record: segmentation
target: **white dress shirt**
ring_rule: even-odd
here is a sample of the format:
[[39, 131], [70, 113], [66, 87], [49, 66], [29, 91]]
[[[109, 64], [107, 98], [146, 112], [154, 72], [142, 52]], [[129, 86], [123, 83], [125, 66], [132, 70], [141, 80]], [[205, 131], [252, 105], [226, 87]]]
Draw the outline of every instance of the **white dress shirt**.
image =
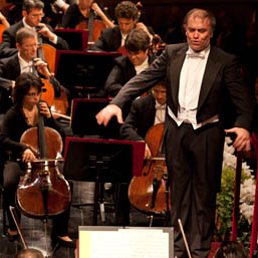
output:
[[177, 117], [173, 114], [172, 110], [168, 106], [168, 113], [177, 124], [179, 127], [183, 122], [187, 123], [191, 123], [194, 129], [197, 129], [206, 124], [216, 122], [218, 121], [218, 115], [215, 116], [202, 123], [198, 123], [196, 118], [199, 99], [203, 78], [208, 58], [210, 51], [210, 46], [202, 51], [198, 52], [194, 52], [190, 47], [186, 53], [186, 57], [184, 62], [182, 68], [180, 75], [179, 88], [179, 92], [178, 96], [179, 100], [179, 105]]
[[142, 72], [144, 70], [149, 67], [148, 57], [147, 57], [144, 62], [140, 65], [134, 66], [135, 70], [136, 70], [136, 74], [138, 74]]

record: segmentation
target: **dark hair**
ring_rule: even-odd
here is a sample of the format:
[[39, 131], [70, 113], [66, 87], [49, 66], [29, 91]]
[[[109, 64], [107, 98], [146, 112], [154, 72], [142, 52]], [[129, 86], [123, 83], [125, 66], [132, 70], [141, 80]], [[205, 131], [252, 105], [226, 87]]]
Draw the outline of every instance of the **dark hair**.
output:
[[217, 251], [214, 257], [215, 258], [248, 258], [248, 256], [243, 246], [240, 244], [234, 241], [225, 241], [227, 242], [223, 242]]
[[32, 8], [39, 9], [43, 9], [44, 7], [44, 3], [42, 1], [38, 0], [24, 0], [23, 3], [23, 7], [21, 8], [25, 11], [27, 12], [25, 13], [30, 13], [30, 12]]
[[167, 86], [167, 84], [165, 80], [163, 80], [159, 82], [154, 85], [153, 87], [160, 86], [163, 88], [166, 88]]
[[15, 39], [18, 44], [22, 45], [24, 37], [25, 38], [32, 38], [37, 37], [37, 36], [36, 32], [32, 30], [25, 27], [22, 27], [22, 28], [18, 30], [15, 36]]
[[36, 249], [31, 248], [27, 249], [24, 249], [19, 251], [15, 257], [16, 258], [44, 258], [44, 256], [41, 251], [40, 251]]
[[20, 107], [22, 106], [22, 102], [24, 97], [33, 86], [35, 88], [39, 91], [37, 92], [41, 92], [41, 88], [43, 85], [43, 84], [40, 78], [34, 74], [29, 72], [27, 72], [19, 75], [16, 80], [14, 90], [13, 89], [14, 104], [15, 104]]
[[128, 51], [136, 52], [141, 51], [146, 51], [150, 46], [150, 39], [147, 33], [141, 29], [135, 29], [131, 31], [126, 38], [125, 43], [125, 47], [127, 50]]
[[128, 19], [133, 18], [131, 19], [137, 20], [138, 18], [138, 9], [134, 3], [130, 1], [123, 1], [117, 5], [115, 9], [115, 14], [116, 18], [124, 18]]
[[183, 26], [186, 31], [186, 28], [188, 23], [188, 19], [191, 17], [196, 18], [194, 17], [199, 17], [203, 19], [207, 19], [206, 18], [210, 21], [210, 24], [211, 32], [214, 32], [216, 25], [216, 21], [215, 17], [210, 11], [202, 9], [195, 8], [195, 9], [190, 10], [186, 15], [183, 22]]

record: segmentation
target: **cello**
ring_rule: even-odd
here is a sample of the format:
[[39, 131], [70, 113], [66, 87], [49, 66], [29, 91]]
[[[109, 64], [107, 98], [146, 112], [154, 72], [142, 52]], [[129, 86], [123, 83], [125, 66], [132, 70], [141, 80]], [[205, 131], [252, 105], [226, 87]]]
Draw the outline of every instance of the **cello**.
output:
[[70, 186], [61, 173], [58, 168], [57, 163], [60, 159], [63, 146], [62, 140], [60, 135], [56, 130], [44, 126], [43, 118], [39, 110], [39, 122], [38, 127], [33, 127], [25, 131], [21, 137], [20, 142], [24, 144], [28, 145], [38, 159], [34, 162], [28, 163], [26, 173], [20, 180], [16, 194], [16, 203], [19, 210], [24, 214], [30, 217], [43, 219], [49, 216], [57, 215], [65, 211], [71, 203], [71, 197]]
[[169, 197], [169, 193], [167, 185], [167, 169], [164, 157], [158, 157], [160, 147], [163, 140], [164, 123], [160, 123], [155, 125], [148, 130], [145, 140], [151, 150], [152, 156], [151, 160], [147, 160], [142, 170], [142, 176], [138, 177], [133, 177], [130, 183], [128, 190], [128, 194], [129, 200], [134, 207], [139, 210], [146, 213], [154, 214], [158, 215], [167, 214], [171, 208]]

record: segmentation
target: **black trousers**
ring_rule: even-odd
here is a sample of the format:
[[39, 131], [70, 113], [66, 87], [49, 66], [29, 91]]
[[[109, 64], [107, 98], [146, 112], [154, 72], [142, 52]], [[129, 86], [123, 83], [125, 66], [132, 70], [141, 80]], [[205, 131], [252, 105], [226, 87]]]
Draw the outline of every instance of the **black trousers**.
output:
[[[15, 197], [17, 188], [19, 183], [20, 177], [24, 175], [25, 173], [25, 167], [17, 162], [13, 161], [7, 161], [4, 168], [4, 189], [5, 187], [4, 196], [4, 201], [7, 212], [7, 215], [9, 223], [9, 228], [12, 230], [16, 230], [16, 226], [9, 209], [9, 205], [15, 207]], [[70, 209], [69, 207], [66, 211], [57, 216], [53, 217], [53, 224], [52, 235], [64, 236], [68, 234], [68, 225], [70, 213]], [[16, 208], [16, 212], [19, 220], [20, 220], [21, 214], [20, 213]]]
[[188, 257], [178, 223], [178, 219], [181, 219], [191, 253], [193, 258], [203, 258], [208, 256], [210, 249], [215, 220], [216, 194], [218, 189], [221, 176], [223, 154], [224, 138], [224, 133], [218, 123], [210, 124], [206, 125], [194, 131], [191, 124], [182, 124], [179, 128], [176, 124], [169, 116], [166, 121], [165, 132], [166, 154], [171, 192], [171, 222], [175, 232], [174, 240], [175, 242], [175, 255], [179, 258]]

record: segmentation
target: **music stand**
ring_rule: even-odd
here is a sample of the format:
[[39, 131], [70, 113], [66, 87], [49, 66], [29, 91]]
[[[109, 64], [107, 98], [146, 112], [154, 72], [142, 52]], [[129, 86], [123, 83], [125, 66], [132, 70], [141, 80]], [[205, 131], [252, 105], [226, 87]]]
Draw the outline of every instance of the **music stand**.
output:
[[102, 109], [109, 104], [109, 99], [101, 99], [103, 98], [96, 99], [74, 98], [72, 101], [71, 110], [71, 114], [70, 127], [72, 130], [74, 136], [92, 138], [102, 138], [106, 139], [113, 138], [118, 138], [119, 134], [120, 124], [118, 124], [116, 118], [113, 118], [106, 127], [98, 124], [95, 117], [98, 112]]
[[103, 206], [103, 188], [104, 182], [130, 182], [132, 176], [140, 176], [143, 162], [145, 143], [141, 141], [113, 140], [95, 139], [67, 137], [65, 141], [64, 164], [64, 174], [65, 178], [78, 181], [92, 181], [96, 183], [94, 197], [94, 208], [93, 225], [97, 225], [97, 214], [99, 209], [98, 204]]
[[68, 43], [70, 51], [71, 50], [84, 51], [88, 48], [88, 44], [89, 30], [83, 29], [74, 29], [66, 28], [68, 29], [60, 28], [58, 29], [54, 29], [54, 33], [58, 36], [64, 39]]
[[106, 96], [106, 92], [104, 91], [104, 87], [106, 80], [112, 69], [114, 65], [114, 59], [121, 54], [114, 52], [95, 52], [77, 51], [61, 50], [57, 50], [56, 57], [56, 69], [55, 74], [60, 83], [70, 90], [76, 97], [80, 96], [90, 98], [98, 97], [98, 98]]

